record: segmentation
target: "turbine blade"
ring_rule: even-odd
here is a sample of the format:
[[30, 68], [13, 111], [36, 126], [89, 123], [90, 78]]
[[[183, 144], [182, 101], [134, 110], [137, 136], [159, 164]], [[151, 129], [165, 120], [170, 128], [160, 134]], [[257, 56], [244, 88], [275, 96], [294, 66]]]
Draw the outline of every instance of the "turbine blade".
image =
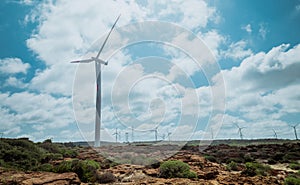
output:
[[85, 59], [83, 60], [71, 61], [71, 63], [89, 63], [95, 60], [91, 59]]
[[111, 33], [119, 19], [121, 15], [121, 13], [117, 18], [110, 31], [106, 38], [99, 51], [96, 57], [97, 58], [99, 58], [100, 54], [102, 51]]

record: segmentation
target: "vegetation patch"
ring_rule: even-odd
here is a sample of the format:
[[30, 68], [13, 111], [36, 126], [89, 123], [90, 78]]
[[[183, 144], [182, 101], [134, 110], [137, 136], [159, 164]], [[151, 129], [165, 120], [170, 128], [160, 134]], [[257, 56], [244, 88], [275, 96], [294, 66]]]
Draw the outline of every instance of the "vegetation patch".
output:
[[98, 175], [97, 180], [97, 182], [102, 183], [112, 183], [116, 181], [117, 180], [115, 176], [110, 172], [106, 172], [100, 175]]
[[212, 162], [217, 162], [217, 161], [216, 157], [209, 155], [205, 155], [204, 158], [209, 161]]
[[249, 176], [253, 176], [258, 175], [264, 176], [268, 175], [271, 171], [271, 170], [270, 166], [254, 162], [247, 162], [245, 166], [246, 168], [246, 169], [242, 171], [242, 174]]
[[57, 173], [72, 172], [76, 173], [82, 182], [96, 182], [97, 180], [97, 171], [100, 167], [99, 163], [96, 162], [92, 160], [87, 160], [81, 161], [76, 159], [74, 160], [64, 161], [59, 164], [59, 165], [54, 167], [53, 171]]
[[284, 183], [284, 185], [300, 185], [300, 178], [297, 178], [299, 177], [289, 175], [289, 176], [285, 178]]
[[77, 157], [77, 152], [72, 148], [66, 147], [61, 144], [52, 143], [49, 139], [41, 143], [34, 143], [26, 138], [22, 138], [18, 139], [0, 139], [0, 165], [5, 168], [9, 168], [14, 169], [28, 171], [50, 171], [51, 162], [64, 159], [64, 157]]
[[183, 162], [179, 160], [168, 160], [170, 161], [166, 161], [161, 164], [159, 169], [160, 175], [158, 176], [165, 178], [197, 178], [197, 174], [195, 172], [191, 171], [190, 170], [190, 166], [186, 163]]
[[294, 170], [300, 170], [300, 164], [298, 163], [290, 163], [289, 165], [289, 169], [290, 168]]
[[228, 164], [227, 163], [226, 169], [229, 171], [238, 171], [238, 166], [236, 162], [232, 161]]

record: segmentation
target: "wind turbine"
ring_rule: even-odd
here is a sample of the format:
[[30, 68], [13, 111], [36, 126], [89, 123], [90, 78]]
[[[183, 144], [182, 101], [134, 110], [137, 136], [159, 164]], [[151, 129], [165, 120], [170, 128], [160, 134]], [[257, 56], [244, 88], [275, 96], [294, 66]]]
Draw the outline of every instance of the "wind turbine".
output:
[[277, 136], [277, 135], [276, 131], [273, 129], [271, 130], [273, 130], [275, 139], [279, 138]]
[[234, 125], [238, 128], [238, 133], [240, 136], [241, 140], [243, 140], [242, 128], [243, 129], [247, 127], [239, 127], [239, 125], [237, 124]]
[[154, 129], [150, 131], [154, 131], [155, 135], [155, 140], [157, 143], [157, 137], [158, 133], [157, 129], [158, 131], [158, 126], [156, 126], [155, 129]]
[[74, 61], [70, 62], [73, 63], [86, 63], [95, 62], [96, 78], [97, 84], [96, 103], [96, 108], [95, 127], [95, 141], [94, 145], [95, 147], [99, 147], [100, 145], [100, 138], [101, 118], [101, 64], [107, 65], [108, 63], [108, 62], [101, 59], [99, 57], [110, 35], [120, 17], [120, 15], [119, 15], [111, 28], [98, 53], [96, 56], [97, 57], [91, 57], [90, 59], [86, 59]]
[[131, 137], [133, 143], [134, 141], [134, 127], [132, 125], [131, 130]]
[[172, 133], [168, 131], [167, 134], [167, 136], [170, 143], [170, 136]]
[[125, 135], [126, 139], [126, 143], [129, 143], [128, 138], [128, 134], [130, 133], [126, 132]]
[[294, 132], [296, 140], [298, 140], [297, 132], [296, 128], [299, 124], [300, 123], [290, 126], [294, 129]]
[[115, 135], [116, 142], [117, 144], [119, 133], [117, 127], [114, 134], [113, 132], [113, 135]]

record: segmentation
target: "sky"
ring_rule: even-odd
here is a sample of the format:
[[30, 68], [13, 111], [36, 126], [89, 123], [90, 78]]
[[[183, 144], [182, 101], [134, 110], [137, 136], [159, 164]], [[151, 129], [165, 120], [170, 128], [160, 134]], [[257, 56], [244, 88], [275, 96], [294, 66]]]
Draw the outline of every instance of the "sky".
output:
[[[95, 56], [102, 44], [110, 28], [119, 14], [120, 18], [101, 54], [100, 58], [110, 63], [102, 68], [102, 110], [101, 141], [115, 141], [115, 133], [118, 128], [118, 141], [147, 141], [154, 140], [156, 127], [159, 140], [226, 139], [239, 139], [238, 127], [242, 128], [244, 139], [273, 138], [276, 131], [278, 138], [291, 139], [295, 138], [292, 126], [300, 123], [300, 25], [300, 0], [294, 0], [230, 0], [226, 1], [218, 0], [207, 1], [203, 0], [174, 0], [166, 2], [151, 0], [126, 0], [107, 1], [87, 0], [61, 1], [5, 0], [0, 3], [0, 111], [1, 122], [0, 131], [4, 138], [27, 137], [36, 142], [51, 138], [55, 141], [73, 141], [94, 140], [95, 97], [96, 89], [94, 64], [71, 64], [70, 61]], [[134, 138], [130, 133], [133, 126]], [[296, 128], [300, 135], [300, 125]]]

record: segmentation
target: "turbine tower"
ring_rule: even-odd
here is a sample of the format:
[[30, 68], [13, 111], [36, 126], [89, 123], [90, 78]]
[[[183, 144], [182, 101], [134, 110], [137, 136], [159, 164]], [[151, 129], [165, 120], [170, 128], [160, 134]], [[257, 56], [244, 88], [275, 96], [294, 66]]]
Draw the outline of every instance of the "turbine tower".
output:
[[128, 132], [125, 133], [126, 143], [129, 143], [128, 136]]
[[131, 134], [132, 144], [134, 141], [134, 127], [132, 125], [131, 130]]
[[242, 128], [243, 129], [247, 127], [239, 127], [239, 125], [237, 124], [234, 125], [238, 128], [238, 133], [240, 136], [241, 140], [243, 140]]
[[299, 123], [291, 126], [293, 128], [296, 140], [298, 140], [297, 131], [296, 127], [300, 124]]
[[116, 128], [116, 132], [112, 134], [116, 136], [116, 144], [118, 141], [118, 137], [120, 133], [119, 131], [118, 133], [118, 128]]
[[167, 136], [170, 143], [170, 136], [172, 133], [168, 131], [167, 134]]
[[279, 138], [277, 136], [277, 135], [276, 131], [273, 129], [271, 130], [273, 130], [275, 139]]
[[155, 141], [157, 142], [158, 131], [156, 130], [158, 130], [158, 126], [156, 126], [155, 129], [151, 130], [154, 131], [155, 135]]
[[74, 61], [70, 62], [73, 63], [89, 63], [94, 61], [95, 62], [96, 78], [97, 83], [96, 102], [96, 108], [95, 127], [95, 140], [94, 145], [95, 147], [99, 147], [100, 145], [100, 139], [101, 119], [101, 64], [107, 65], [108, 63], [108, 62], [101, 59], [99, 57], [110, 35], [120, 17], [120, 14], [111, 28], [98, 53], [96, 56], [97, 57], [91, 57], [90, 59], [86, 59]]

